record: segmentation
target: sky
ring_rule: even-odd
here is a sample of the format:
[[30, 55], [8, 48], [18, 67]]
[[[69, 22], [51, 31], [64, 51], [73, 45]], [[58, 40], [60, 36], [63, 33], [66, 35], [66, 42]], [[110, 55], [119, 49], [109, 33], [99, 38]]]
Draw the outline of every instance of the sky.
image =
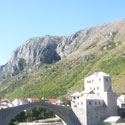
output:
[[125, 18], [125, 0], [0, 0], [0, 65], [7, 63], [7, 62], [11, 56], [11, 53], [18, 47], [23, 43], [30, 38], [40, 36], [48, 35], [61, 36], [65, 36], [70, 35], [82, 29], [93, 26], [101, 24], [103, 24], [116, 20]]

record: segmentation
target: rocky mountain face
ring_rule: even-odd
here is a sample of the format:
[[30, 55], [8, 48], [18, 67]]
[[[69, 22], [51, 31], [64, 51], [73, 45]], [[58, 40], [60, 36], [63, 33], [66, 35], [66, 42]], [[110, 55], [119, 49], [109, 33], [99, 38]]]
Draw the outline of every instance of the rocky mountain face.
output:
[[0, 78], [2, 81], [2, 79], [10, 76], [10, 77], [15, 75], [24, 70], [26, 66], [31, 65], [46, 64], [50, 64], [54, 62], [54, 61], [58, 61], [62, 58], [58, 54], [56, 50], [57, 46], [57, 43], [60, 38], [58, 37], [52, 37], [47, 36], [43, 37], [33, 38], [28, 40], [22, 45], [13, 52], [11, 58], [7, 64], [3, 66], [0, 67], [1, 76], [3, 74], [4, 74], [3, 78]]
[[[7, 64], [0, 66], [0, 81], [2, 85], [8, 78], [13, 78], [19, 74], [23, 72], [27, 72], [28, 73], [30, 69], [38, 67], [44, 67], [44, 65], [53, 65], [55, 62], [56, 64], [59, 62], [64, 62], [64, 60], [83, 59], [83, 62], [85, 62], [92, 58], [96, 55], [103, 55], [106, 51], [109, 55], [109, 50], [112, 54], [114, 50], [119, 49], [120, 45], [121, 46], [123, 51], [124, 51], [123, 48], [125, 48], [125, 41], [124, 43], [125, 37], [125, 20], [123, 19], [121, 20], [115, 21], [108, 24], [101, 25], [81, 30], [70, 36], [48, 36], [32, 38], [28, 40], [22, 45], [19, 47], [13, 52], [11, 57]], [[123, 54], [122, 56], [124, 56], [124, 52]]]
[[55, 61], [59, 61], [62, 58], [66, 57], [70, 54], [75, 50], [88, 39], [89, 35], [93, 32], [96, 32], [100, 29], [91, 28], [89, 28], [82, 31], [80, 31], [70, 36], [66, 37], [62, 37], [46, 36], [42, 37], [32, 38], [28, 40], [22, 45], [13, 52], [11, 58], [7, 64], [2, 66], [0, 66], [0, 81], [2, 81], [8, 77], [14, 76], [18, 74], [20, 72], [25, 69], [26, 66], [31, 65], [50, 64], [51, 64]]

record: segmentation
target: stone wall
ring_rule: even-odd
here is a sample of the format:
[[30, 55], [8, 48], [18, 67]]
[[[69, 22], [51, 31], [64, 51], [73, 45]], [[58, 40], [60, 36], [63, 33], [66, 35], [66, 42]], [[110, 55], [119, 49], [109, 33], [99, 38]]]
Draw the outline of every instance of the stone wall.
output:
[[73, 111], [79, 120], [81, 124], [82, 125], [87, 125], [85, 124], [86, 122], [86, 110], [82, 108], [73, 108]]

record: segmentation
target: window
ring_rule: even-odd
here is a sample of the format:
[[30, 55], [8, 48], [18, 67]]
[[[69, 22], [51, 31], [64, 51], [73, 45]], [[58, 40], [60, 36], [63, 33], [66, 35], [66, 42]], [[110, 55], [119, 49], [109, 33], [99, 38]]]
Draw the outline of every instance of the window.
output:
[[99, 87], [97, 87], [97, 90], [99, 90]]
[[95, 106], [97, 103], [98, 102], [95, 102]]
[[89, 105], [91, 105], [91, 101], [89, 101]]
[[81, 102], [81, 105], [83, 105], [83, 102]]
[[106, 78], [106, 82], [108, 82], [108, 78]]
[[79, 105], [79, 101], [77, 104]]
[[101, 82], [101, 78], [99, 78], [99, 82]]
[[91, 81], [94, 82], [94, 80]]
[[122, 104], [122, 107], [125, 107], [125, 104]]
[[91, 80], [87, 80], [87, 83], [91, 83]]
[[100, 100], [99, 103], [100, 105]]
[[75, 99], [75, 97], [72, 98]]

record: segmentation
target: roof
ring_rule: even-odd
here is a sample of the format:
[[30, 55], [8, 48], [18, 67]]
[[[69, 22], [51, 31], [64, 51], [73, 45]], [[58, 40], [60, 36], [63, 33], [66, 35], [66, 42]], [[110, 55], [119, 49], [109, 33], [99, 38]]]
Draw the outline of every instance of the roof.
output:
[[66, 99], [67, 100], [71, 101], [72, 99], [72, 97], [71, 96], [67, 96]]
[[28, 98], [31, 99], [33, 101], [40, 101], [40, 99], [38, 98]]
[[120, 116], [112, 116], [108, 117], [108, 118], [103, 121], [105, 122], [114, 123], [118, 121], [119, 119], [120, 121]]
[[109, 75], [103, 72], [96, 72], [91, 75], [86, 78], [97, 77], [108, 76], [109, 78]]
[[85, 90], [80, 93], [82, 94], [86, 94], [90, 92], [87, 90]]
[[27, 98], [26, 98], [20, 98], [22, 99], [17, 99], [23, 101], [27, 100]]
[[118, 101], [119, 101], [124, 104], [125, 102], [125, 95], [122, 95], [118, 97], [117, 100]]
[[71, 95], [72, 96], [81, 96], [80, 92], [77, 92]]
[[10, 103], [13, 102], [8, 99], [2, 99], [1, 101], [0, 99], [0, 103]]
[[75, 101], [77, 101], [90, 100], [103, 100], [101, 97], [95, 94], [84, 94], [84, 96], [82, 96]]
[[125, 98], [125, 95], [124, 95], [119, 96]]
[[94, 100], [95, 99], [103, 100], [99, 95], [95, 94], [85, 94], [83, 97], [86, 99]]
[[62, 102], [58, 99], [47, 99], [46, 101], [49, 103], [60, 103]]
[[80, 93], [82, 94], [84, 95], [85, 94], [94, 94], [94, 91], [92, 90], [85, 90]]

